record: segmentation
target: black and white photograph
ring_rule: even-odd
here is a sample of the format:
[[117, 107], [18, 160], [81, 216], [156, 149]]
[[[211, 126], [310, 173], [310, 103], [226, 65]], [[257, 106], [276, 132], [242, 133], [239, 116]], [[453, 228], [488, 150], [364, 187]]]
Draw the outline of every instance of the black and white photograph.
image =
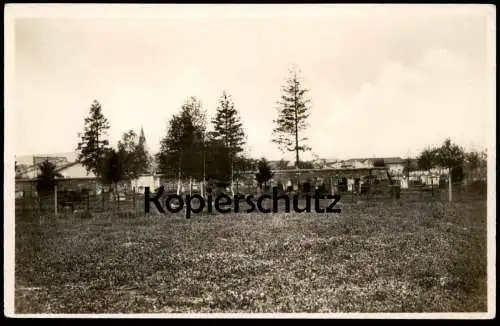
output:
[[4, 315], [17, 318], [157, 317], [162, 318], [348, 318], [493, 319], [496, 312], [496, 6], [489, 4], [11, 4], [4, 7]]

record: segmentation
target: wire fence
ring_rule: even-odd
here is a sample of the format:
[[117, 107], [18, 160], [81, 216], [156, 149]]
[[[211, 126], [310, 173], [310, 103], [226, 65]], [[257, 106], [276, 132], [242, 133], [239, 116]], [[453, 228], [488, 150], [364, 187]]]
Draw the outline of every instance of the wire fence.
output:
[[44, 196], [37, 196], [20, 198], [16, 198], [16, 216], [25, 219], [35, 218], [41, 216], [54, 216], [65, 217], [71, 214], [84, 217], [86, 213], [126, 212], [135, 213], [139, 213], [140, 209], [141, 199], [143, 199], [143, 195], [136, 193], [120, 193], [120, 197], [108, 193], [98, 194], [84, 193], [77, 196], [65, 196], [64, 192], [58, 192], [57, 198], [55, 194]]
[[[214, 188], [213, 197], [225, 192], [230, 198], [233, 194], [246, 195], [252, 194], [256, 198], [262, 195], [272, 195], [275, 187], [278, 195], [298, 196], [303, 199], [308, 195], [313, 196], [317, 193], [321, 195], [339, 195], [343, 203], [354, 203], [360, 201], [385, 201], [390, 200], [413, 201], [448, 201], [450, 197], [449, 184], [445, 181], [430, 185], [417, 182], [405, 182], [395, 181], [391, 185], [390, 181], [362, 182], [355, 180], [348, 182], [330, 179], [320, 184], [303, 183], [298, 185], [290, 185], [272, 182], [260, 186], [252, 182], [241, 181], [236, 183], [231, 190], [229, 186], [221, 188], [213, 185], [207, 185]], [[145, 214], [145, 197], [144, 188], [124, 187], [118, 192], [109, 191], [95, 192], [77, 190], [59, 189], [51, 194], [44, 196], [39, 196], [32, 186], [27, 186], [21, 196], [16, 196], [16, 203], [15, 212], [16, 220], [38, 220], [48, 218], [95, 218], [95, 216], [109, 216], [113, 214], [125, 217], [133, 217]], [[184, 180], [180, 185], [177, 180], [163, 181], [164, 191], [161, 202], [169, 195], [178, 194], [182, 197], [197, 194], [207, 198], [206, 184]], [[454, 202], [475, 199], [485, 199], [487, 187], [485, 180], [476, 182], [452, 184], [451, 198]], [[151, 197], [155, 196], [155, 189], [151, 189]]]

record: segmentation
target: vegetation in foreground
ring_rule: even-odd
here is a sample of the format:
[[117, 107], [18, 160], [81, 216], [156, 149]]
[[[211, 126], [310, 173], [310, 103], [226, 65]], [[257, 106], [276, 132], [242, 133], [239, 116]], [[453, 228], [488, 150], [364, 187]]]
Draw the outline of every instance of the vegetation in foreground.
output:
[[16, 228], [16, 313], [120, 313], [219, 312], [486, 312], [486, 204], [483, 200], [466, 203], [443, 204], [439, 203], [375, 203], [341, 204], [342, 214], [242, 214], [195, 216], [188, 220], [180, 217], [147, 216], [118, 219], [112, 216], [100, 216], [85, 220], [61, 220], [51, 223], [17, 223]]

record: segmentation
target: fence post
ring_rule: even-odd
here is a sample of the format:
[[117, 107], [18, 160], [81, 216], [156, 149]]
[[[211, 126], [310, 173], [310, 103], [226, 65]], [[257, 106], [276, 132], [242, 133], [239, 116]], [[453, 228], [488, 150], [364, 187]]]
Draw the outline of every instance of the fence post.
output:
[[[353, 181], [351, 185], [351, 202], [354, 202], [354, 197], [355, 185], [354, 178]], [[349, 180], [351, 179], [347, 179]], [[349, 181], [348, 182], [349, 185]]]
[[372, 175], [372, 171], [370, 168], [368, 176], [367, 194], [367, 199], [370, 199], [370, 195], [372, 186], [372, 180], [373, 182]]
[[55, 217], [57, 218], [58, 213], [57, 206], [57, 185], [55, 185], [54, 188], [54, 209]]
[[136, 207], [136, 193], [135, 189], [137, 188], [133, 187], [132, 188], [132, 199], [133, 207], [133, 211], [135, 214], [137, 210]]
[[120, 192], [118, 188], [118, 184], [119, 183], [115, 184], [116, 193], [116, 197], [115, 197], [117, 200], [117, 211], [120, 212]]
[[452, 200], [452, 183], [451, 172], [451, 168], [449, 168], [448, 173], [448, 182], [449, 188], [448, 186], [449, 194], [448, 199], [451, 204]]

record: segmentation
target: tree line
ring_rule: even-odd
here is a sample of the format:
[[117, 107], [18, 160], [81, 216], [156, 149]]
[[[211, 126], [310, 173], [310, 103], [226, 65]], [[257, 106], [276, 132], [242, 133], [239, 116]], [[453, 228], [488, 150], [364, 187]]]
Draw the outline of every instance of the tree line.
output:
[[480, 152], [474, 151], [466, 152], [461, 145], [454, 144], [448, 137], [441, 146], [429, 146], [422, 151], [418, 157], [418, 169], [429, 172], [434, 168], [448, 168], [450, 172], [451, 181], [455, 183], [463, 181], [467, 176], [469, 181], [474, 181], [478, 179], [482, 180], [486, 180], [487, 162], [487, 154], [486, 150]]
[[[133, 130], [124, 133], [116, 149], [110, 147], [107, 137], [107, 132], [110, 127], [109, 121], [104, 117], [100, 103], [95, 100], [90, 108], [89, 116], [85, 119], [85, 126], [77, 147], [78, 161], [90, 172], [94, 173], [104, 184], [117, 186], [120, 181], [134, 179], [144, 173], [149, 172], [154, 161], [158, 172], [178, 179], [179, 187], [182, 180], [211, 181], [217, 187], [230, 187], [234, 194], [234, 181], [245, 171], [258, 171], [255, 176], [258, 184], [265, 184], [271, 177], [269, 162], [264, 158], [256, 160], [245, 155], [246, 135], [239, 112], [230, 94], [224, 90], [218, 101], [216, 113], [211, 121], [210, 131], [206, 111], [199, 100], [193, 96], [187, 99], [181, 106], [178, 112], [172, 115], [168, 122], [166, 135], [160, 140], [160, 151], [154, 155], [148, 154], [143, 129], [138, 139]], [[276, 127], [273, 131], [273, 141], [282, 152], [295, 152], [295, 167], [304, 167], [304, 162], [300, 162], [300, 153], [311, 149], [306, 144], [307, 138], [301, 136], [306, 127], [310, 109], [309, 100], [305, 96], [308, 90], [302, 87], [298, 69], [293, 66], [282, 90], [282, 94], [277, 106], [278, 115], [274, 122]]]
[[[181, 106], [178, 112], [172, 115], [167, 124], [167, 133], [160, 141], [160, 151], [154, 155], [149, 154], [143, 128], [138, 135], [132, 129], [124, 132], [115, 149], [111, 147], [107, 138], [110, 123], [103, 113], [101, 104], [96, 100], [90, 106], [89, 115], [85, 118], [84, 131], [78, 134], [77, 159], [85, 168], [87, 172], [91, 172], [99, 178], [103, 184], [116, 188], [120, 181], [135, 179], [142, 174], [150, 173], [153, 166], [157, 166], [155, 172], [178, 179], [178, 192], [182, 180], [213, 182], [215, 186], [229, 187], [234, 194], [234, 180], [238, 179], [243, 172], [256, 171], [255, 178], [259, 185], [265, 185], [272, 177], [269, 161], [264, 158], [256, 160], [245, 155], [246, 135], [239, 112], [230, 94], [224, 91], [219, 99], [215, 116], [208, 124], [206, 111], [199, 100], [193, 96], [187, 99]], [[275, 125], [272, 140], [282, 153], [291, 152], [295, 154], [294, 168], [301, 169], [318, 168], [313, 163], [300, 161], [300, 153], [312, 150], [307, 144], [308, 139], [302, 136], [308, 125], [307, 121], [311, 110], [310, 101], [307, 97], [308, 89], [303, 88], [298, 68], [292, 67], [281, 91], [280, 99], [276, 102], [277, 118], [273, 121]], [[435, 167], [446, 167], [451, 169], [452, 181], [457, 182], [463, 180], [466, 168], [471, 178], [478, 177], [481, 171], [485, 170], [486, 162], [486, 152], [467, 152], [447, 138], [441, 147], [429, 147], [422, 151], [418, 157], [418, 169], [429, 171]], [[54, 184], [53, 178], [59, 176], [50, 162], [44, 162], [39, 178], [41, 184], [40, 191], [50, 191]], [[277, 163], [277, 169], [288, 169], [292, 167], [283, 159]], [[410, 158], [405, 169], [409, 176], [410, 166]], [[22, 171], [16, 161], [16, 175]]]

